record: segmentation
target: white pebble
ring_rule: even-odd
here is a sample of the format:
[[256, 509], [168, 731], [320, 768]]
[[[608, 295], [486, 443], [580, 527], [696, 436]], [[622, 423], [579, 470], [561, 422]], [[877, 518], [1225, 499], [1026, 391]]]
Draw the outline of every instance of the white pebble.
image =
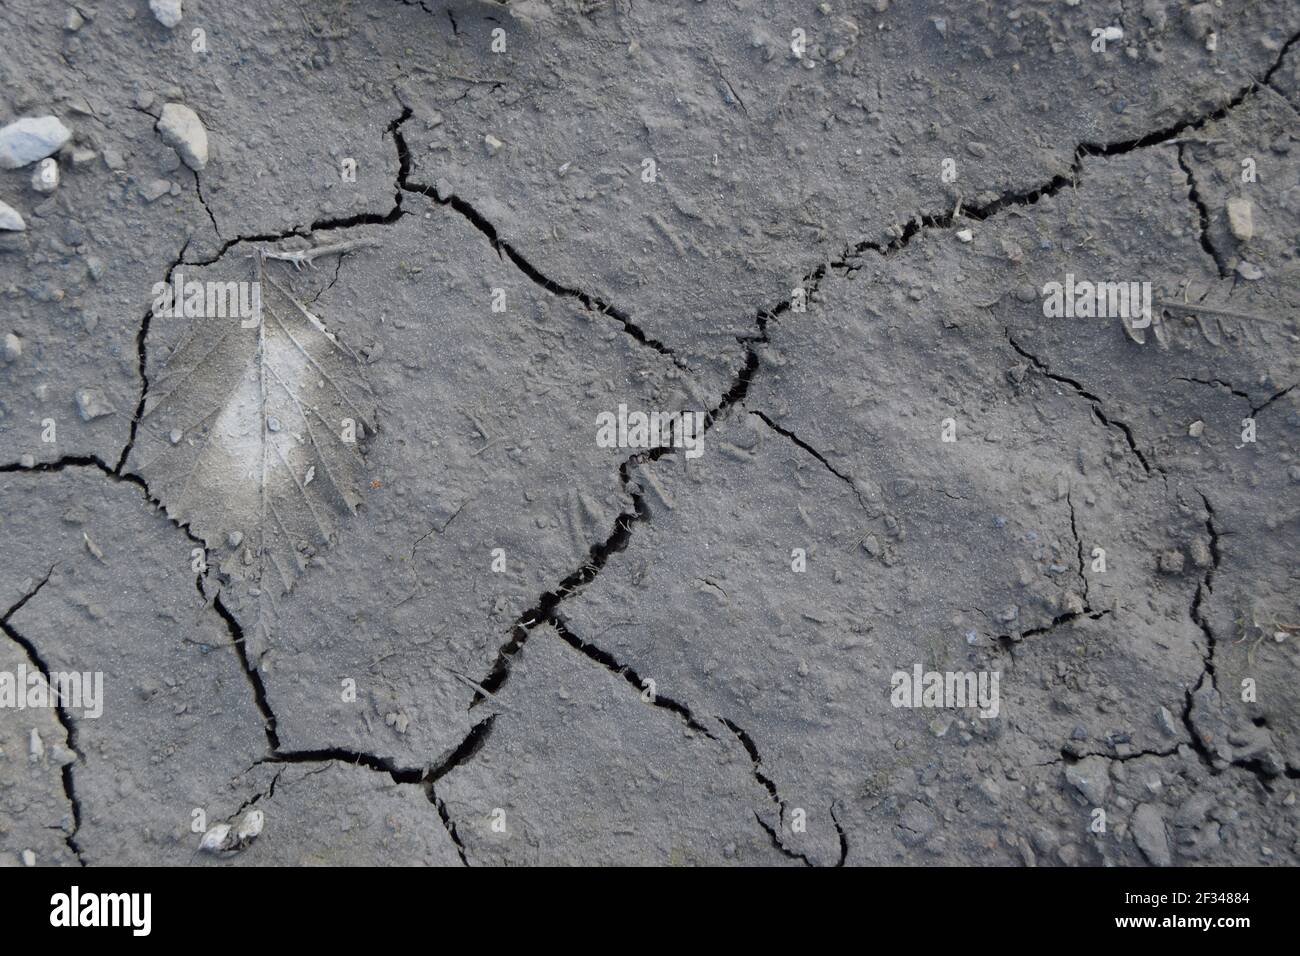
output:
[[24, 219], [17, 211], [7, 204], [0, 200], [0, 230], [20, 232], [26, 230], [26, 224]]
[[53, 193], [60, 183], [60, 171], [57, 161], [53, 158], [45, 158], [39, 162], [33, 172], [31, 183], [33, 189], [39, 193], [46, 194]]
[[33, 118], [22, 118], [0, 129], [0, 168], [16, 169], [45, 158], [58, 151], [71, 137], [72, 133], [56, 116], [45, 116]]
[[182, 0], [150, 0], [150, 8], [158, 22], [170, 29], [179, 25], [182, 19]]
[[247, 812], [241, 820], [236, 833], [237, 838], [240, 843], [250, 842], [258, 837], [262, 832], [265, 820], [263, 811], [259, 809], [254, 809]]
[[187, 166], [199, 172], [206, 167], [209, 157], [207, 132], [198, 115], [189, 107], [179, 103], [169, 103], [164, 106], [156, 127], [163, 142], [175, 149]]

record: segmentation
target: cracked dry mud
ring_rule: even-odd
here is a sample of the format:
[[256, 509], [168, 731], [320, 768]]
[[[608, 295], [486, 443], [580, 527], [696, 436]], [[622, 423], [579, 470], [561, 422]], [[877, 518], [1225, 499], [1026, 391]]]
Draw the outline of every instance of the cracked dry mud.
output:
[[[142, 864], [1295, 864], [1300, 853], [1297, 532], [1300, 528], [1300, 8], [1285, 0], [994, 3], [764, 0], [692, 3], [333, 0], [309, 4], [185, 1], [182, 25], [165, 29], [145, 3], [5, 1], [0, 122], [56, 114], [73, 130], [53, 193], [35, 192], [30, 167], [0, 173], [0, 196], [27, 224], [0, 235], [0, 629], [0, 674], [102, 672], [102, 710], [0, 707], [0, 863], [45, 865]], [[1152, 323], [1045, 316], [1043, 287], [1066, 278], [1152, 283]], [[703, 454], [601, 446], [596, 416], [619, 408], [704, 412]], [[999, 712], [893, 706], [891, 675], [913, 669], [999, 674]], [[262, 282], [263, 321], [164, 314], [154, 284]], [[209, 161], [194, 172], [154, 129], [164, 104], [193, 108], [208, 132]], [[199, 852], [201, 830], [262, 809], [265, 829], [242, 849]], [[1124, 38], [1093, 51], [1093, 29], [1115, 25]]]

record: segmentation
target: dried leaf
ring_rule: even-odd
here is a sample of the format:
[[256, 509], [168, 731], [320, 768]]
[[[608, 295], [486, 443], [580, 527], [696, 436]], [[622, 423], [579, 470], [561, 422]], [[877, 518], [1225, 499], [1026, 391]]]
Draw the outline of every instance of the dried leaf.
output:
[[[356, 441], [344, 441], [344, 434], [359, 440], [373, 429], [374, 403], [359, 358], [273, 276], [258, 256], [255, 272], [261, 293], [261, 321], [247, 329], [238, 317], [194, 319], [187, 335], [150, 382], [137, 441], [138, 470], [173, 519], [186, 524], [212, 548], [221, 545], [230, 533], [241, 533], [254, 558], [250, 566], [233, 561], [222, 570], [240, 575], [260, 599], [289, 592], [311, 556], [334, 545], [342, 517], [354, 512], [361, 499], [364, 462]], [[184, 437], [174, 444], [165, 437], [176, 430]], [[259, 631], [267, 626], [259, 613]]]

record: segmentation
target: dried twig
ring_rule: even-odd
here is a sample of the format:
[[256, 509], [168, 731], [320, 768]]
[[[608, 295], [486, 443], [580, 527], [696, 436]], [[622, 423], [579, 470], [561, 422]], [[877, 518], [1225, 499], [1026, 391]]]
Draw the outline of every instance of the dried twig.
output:
[[1198, 304], [1196, 305], [1180, 303], [1166, 300], [1159, 300], [1155, 303], [1161, 308], [1185, 314], [1194, 314], [1223, 317], [1247, 320], [1259, 321], [1265, 317], [1230, 310], [1220, 309]]
[[299, 271], [305, 266], [314, 269], [314, 260], [323, 256], [336, 254], [340, 255], [357, 249], [379, 247], [379, 240], [369, 239], [357, 239], [337, 243], [332, 245], [323, 245], [304, 250], [289, 251], [271, 250], [261, 250], [262, 259], [271, 259], [289, 262]]

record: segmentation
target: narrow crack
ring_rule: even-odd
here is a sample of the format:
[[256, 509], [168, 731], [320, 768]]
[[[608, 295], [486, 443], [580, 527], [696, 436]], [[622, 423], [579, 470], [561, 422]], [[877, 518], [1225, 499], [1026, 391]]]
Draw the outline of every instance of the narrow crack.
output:
[[1216, 658], [1217, 646], [1217, 639], [1213, 629], [1201, 610], [1206, 595], [1212, 595], [1214, 575], [1221, 562], [1221, 553], [1219, 545], [1219, 534], [1214, 521], [1215, 513], [1206, 496], [1198, 491], [1206, 512], [1205, 527], [1210, 537], [1209, 549], [1211, 557], [1211, 565], [1206, 569], [1201, 581], [1197, 585], [1189, 611], [1189, 616], [1202, 632], [1206, 640], [1205, 673], [1209, 676], [1212, 686], [1217, 690]]
[[[232, 815], [225, 818], [227, 823], [231, 823], [249, 808], [254, 806], [263, 799], [270, 800], [274, 798], [275, 791], [285, 770], [281, 769], [275, 772], [266, 790], [260, 791], [242, 802]], [[310, 776], [323, 772], [326, 768], [322, 768], [307, 775]]]
[[1229, 278], [1233, 274], [1227, 263], [1225, 256], [1215, 247], [1210, 237], [1211, 213], [1199, 192], [1194, 174], [1185, 157], [1186, 144], [1177, 145], [1177, 161], [1186, 176], [1188, 187], [1188, 197], [1197, 210], [1199, 218], [1199, 242], [1205, 252], [1215, 263], [1221, 278]]
[[1259, 86], [1271, 86], [1273, 76], [1280, 68], [1284, 60], [1294, 45], [1300, 42], [1300, 32], [1288, 39], [1279, 52], [1273, 63], [1264, 74], [1262, 78], [1256, 81]]
[[[717, 719], [735, 736], [750, 758], [753, 766], [752, 771], [754, 778], [769, 794], [778, 809], [778, 823], [783, 826], [786, 814], [786, 803], [780, 796], [774, 781], [764, 772], [760, 753], [751, 736], [734, 722], [718, 715]], [[790, 850], [781, 842], [778, 830], [765, 822], [756, 811], [754, 816], [762, 829], [767, 832], [775, 848], [788, 858], [799, 860], [807, 866], [814, 865], [805, 854]], [[842, 830], [839, 837], [843, 840]]]
[[[512, 660], [523, 648], [534, 628], [551, 620], [562, 601], [595, 579], [611, 555], [625, 549], [630, 541], [633, 526], [639, 522], [649, 520], [649, 510], [641, 495], [633, 493], [634, 509], [632, 513], [621, 513], [615, 521], [614, 531], [604, 540], [590, 546], [588, 559], [584, 564], [564, 578], [556, 588], [543, 594], [531, 608], [525, 611], [511, 628], [511, 637], [498, 651], [494, 664], [485, 678], [477, 683], [490, 694], [496, 694], [509, 678]], [[632, 456], [619, 467], [621, 483], [626, 488], [630, 480], [629, 465], [637, 461], [640, 456]], [[477, 692], [470, 705], [471, 709], [490, 698]]]
[[25, 592], [21, 598], [0, 617], [0, 623], [5, 623], [43, 589], [50, 579], [57, 564], [52, 566], [41, 581], [35, 583], [31, 589]]
[[[152, 305], [146, 310], [136, 337], [138, 372], [141, 382], [139, 398], [129, 426], [128, 437], [112, 473], [120, 475], [134, 446], [139, 425], [144, 412], [149, 383], [147, 360], [147, 340], [153, 316]], [[165, 273], [163, 282], [170, 286], [174, 271], [181, 265], [183, 258], [191, 243], [191, 239], [187, 239], [182, 248]]]
[[1300, 383], [1293, 383], [1293, 384], [1277, 392], [1258, 405], [1252, 406], [1251, 413], [1251, 417], [1256, 417], [1264, 410], [1270, 406], [1279, 399], [1285, 396], [1295, 389]]
[[428, 769], [426, 780], [431, 784], [435, 783], [450, 772], [472, 759], [485, 745], [494, 727], [498, 715], [494, 714], [475, 724], [458, 745]]
[[444, 801], [437, 796], [431, 783], [428, 789], [428, 798], [435, 808], [445, 830], [455, 846], [462, 865], [466, 867], [470, 866], [465, 845], [459, 835], [456, 826]]
[[[256, 761], [253, 766], [265, 764], [305, 764], [337, 762], [388, 775], [397, 785], [419, 785], [437, 812], [440, 822], [455, 846], [463, 865], [469, 866], [466, 850], [444, 801], [439, 798], [435, 789], [436, 782], [479, 752], [486, 742], [497, 717], [492, 715], [472, 727], [463, 740], [437, 761], [426, 767], [409, 767], [400, 765], [395, 759], [346, 748], [331, 747], [301, 750], [281, 750], [276, 742], [266, 756]], [[272, 722], [267, 733], [269, 740], [275, 731]]]
[[1078, 532], [1075, 508], [1073, 504], [1071, 493], [1067, 489], [1066, 500], [1069, 507], [1071, 532], [1075, 540], [1078, 566], [1078, 575], [1082, 586], [1084, 607], [1085, 612], [1090, 611], [1089, 584], [1085, 569], [1086, 565], [1082, 540]]
[[498, 715], [494, 714], [473, 726], [463, 740], [444, 757], [428, 770], [424, 782], [427, 800], [435, 807], [442, 825], [455, 846], [463, 866], [470, 866], [466, 847], [459, 833], [445, 801], [438, 796], [436, 789], [437, 782], [448, 773], [472, 759], [485, 745], [494, 727]]
[[[403, 205], [403, 193], [419, 194], [458, 213], [485, 236], [500, 258], [510, 262], [531, 281], [557, 296], [577, 300], [588, 310], [608, 316], [616, 321], [637, 341], [670, 359], [679, 370], [690, 372], [688, 364], [660, 340], [651, 337], [634, 321], [629, 313], [595, 295], [549, 278], [508, 241], [501, 239], [496, 228], [470, 204], [454, 194], [441, 196], [437, 188], [410, 182], [411, 153], [400, 128], [414, 115], [412, 108], [402, 103], [402, 113], [387, 126], [386, 133], [392, 136], [398, 155], [399, 166], [393, 206], [387, 213], [362, 213], [347, 217], [317, 219], [306, 229], [290, 229], [275, 233], [242, 235], [226, 240], [215, 254], [206, 259], [182, 262], [192, 266], [215, 264], [237, 245], [255, 243], [277, 243], [292, 238], [310, 239], [318, 232], [347, 229], [363, 225], [391, 225], [406, 214]], [[167, 273], [168, 282], [177, 265], [182, 263], [180, 258]], [[141, 334], [148, 334], [147, 316]], [[134, 420], [130, 439], [134, 442], [135, 424]]]
[[1081, 180], [1084, 161], [1090, 157], [1108, 158], [1167, 143], [1189, 132], [1199, 131], [1209, 124], [1223, 119], [1244, 102], [1251, 93], [1268, 84], [1290, 50], [1300, 39], [1299, 32], [1289, 38], [1261, 80], [1253, 78], [1218, 108], [1196, 115], [1188, 116], [1169, 125], [1137, 137], [1105, 143], [1084, 142], [1077, 145], [1067, 171], [1054, 176], [1046, 182], [1027, 189], [1006, 191], [989, 202], [966, 207], [959, 201], [956, 209], [936, 214], [917, 214], [896, 230], [895, 238], [884, 242], [865, 240], [851, 245], [831, 264], [834, 268], [852, 270], [854, 261], [868, 251], [887, 257], [903, 249], [925, 229], [950, 229], [961, 217], [981, 223], [1009, 207], [1034, 205], [1043, 198], [1053, 196]]
[[[74, 754], [75, 760], [61, 767], [61, 784], [72, 813], [72, 829], [64, 833], [64, 843], [82, 867], [87, 865], [78, 837], [82, 822], [82, 807], [76, 791], [73, 769], [74, 764], [86, 760], [78, 745], [76, 726], [61, 701], [54, 708], [57, 720], [64, 731], [68, 749]], [[30, 663], [40, 672], [46, 683], [52, 701], [59, 699], [57, 686], [52, 679], [50, 669], [33, 642], [26, 638], [11, 625], [8, 619], [39, 591], [49, 579], [48, 573], [45, 579], [7, 612], [0, 622], [0, 631], [23, 650]]]
[[425, 768], [410, 768], [399, 766], [393, 759], [344, 748], [323, 748], [310, 750], [276, 750], [254, 764], [294, 764], [336, 762], [365, 768], [375, 772], [387, 773], [396, 784], [418, 784], [425, 779], [427, 772]]
[[224, 623], [231, 639], [230, 643], [237, 654], [241, 670], [248, 681], [258, 710], [262, 717], [264, 733], [271, 751], [278, 754], [280, 745], [277, 719], [270, 705], [267, 690], [257, 665], [252, 660], [248, 652], [243, 628], [223, 601], [219, 591], [209, 599], [203, 581], [201, 574], [195, 582], [200, 594], [213, 608]]
[[[1138, 447], [1131, 427], [1122, 421], [1110, 419], [1102, 409], [1102, 399], [1086, 389], [1076, 380], [1051, 372], [1049, 365], [1018, 344], [1008, 328], [1004, 330], [1009, 343], [1016, 352], [1030, 361], [1036, 370], [1046, 378], [1068, 386], [1091, 403], [1094, 414], [1106, 427], [1118, 430], [1124, 435], [1127, 446], [1148, 475], [1152, 473], [1153, 467]], [[1157, 465], [1155, 469], [1164, 477], [1164, 469]]]
[[[392, 759], [343, 748], [326, 748], [313, 750], [291, 751], [277, 751], [257, 761], [254, 766], [265, 764], [308, 764], [336, 762], [388, 775], [396, 785], [421, 785], [429, 801], [434, 807], [441, 823], [452, 842], [463, 866], [469, 865], [464, 845], [457, 832], [456, 827], [444, 802], [438, 798], [433, 786], [434, 774], [439, 772], [439, 768], [413, 768], [401, 767]], [[263, 796], [259, 793], [240, 807], [236, 814], [255, 803]], [[273, 778], [267, 796], [273, 796], [276, 784], [280, 777], [281, 771]], [[444, 761], [440, 771], [445, 773], [451, 766]], [[471, 731], [470, 740], [483, 724]], [[459, 753], [463, 748], [463, 743], [453, 754]]]
[[[629, 665], [619, 662], [612, 654], [578, 637], [561, 617], [553, 614], [547, 622], [565, 643], [625, 681], [640, 695], [645, 692], [645, 685], [639, 674]], [[768, 793], [779, 810], [779, 820], [784, 821], [787, 805], [780, 797], [774, 782], [763, 770], [761, 757], [753, 740], [743, 729], [725, 717], [715, 716], [738, 740], [752, 761], [754, 778]], [[688, 728], [717, 742], [717, 737], [696, 718], [688, 705], [656, 693], [651, 696], [649, 704], [669, 711], [682, 720]], [[785, 856], [799, 860], [809, 866], [813, 865], [805, 855], [791, 851], [783, 845], [777, 832], [756, 812], [755, 817], [760, 827], [768, 834], [776, 848]]]
[[11, 463], [0, 465], [0, 473], [40, 473], [59, 472], [74, 468], [87, 468], [95, 470], [114, 482], [131, 485], [139, 489], [146, 501], [170, 524], [184, 533], [191, 542], [207, 551], [206, 543], [193, 532], [187, 523], [178, 522], [170, 516], [161, 501], [155, 497], [142, 477], [131, 472], [122, 472], [108, 465], [97, 456], [64, 456], [53, 461], [35, 463], [29, 466]]
[[201, 179], [198, 171], [192, 171], [194, 177], [197, 197], [200, 203], [203, 207], [212, 225], [216, 238], [219, 242], [224, 241], [214, 214], [207, 202], [202, 190]]
[[578, 300], [587, 310], [606, 315], [620, 323], [628, 334], [637, 341], [670, 359], [679, 370], [690, 371], [687, 363], [661, 341], [651, 337], [634, 321], [629, 313], [595, 295], [561, 283], [548, 277], [508, 241], [501, 238], [495, 226], [466, 201], [453, 193], [442, 195], [436, 187], [415, 184], [403, 180], [401, 188], [407, 191], [424, 195], [440, 205], [453, 209], [485, 236], [499, 257], [510, 262], [531, 281], [555, 295]]
[[[644, 694], [646, 688], [642, 676], [629, 665], [620, 662], [610, 653], [578, 637], [560, 616], [553, 614], [547, 621], [565, 643], [625, 681], [635, 689], [638, 694]], [[692, 730], [714, 740], [718, 739], [705, 726], [696, 719], [689, 707], [682, 703], [656, 692], [650, 696], [649, 705], [667, 710], [677, 716]]]
[[[632, 512], [622, 512], [615, 520], [612, 532], [605, 540], [592, 545], [586, 562], [563, 579], [556, 588], [541, 595], [535, 604], [523, 613], [511, 629], [511, 637], [499, 650], [493, 666], [480, 686], [490, 693], [496, 693], [509, 677], [511, 660], [524, 646], [532, 629], [552, 619], [561, 603], [593, 581], [611, 556], [628, 548], [635, 525], [651, 520], [652, 515], [643, 495], [632, 488], [631, 468], [637, 465], [652, 462], [676, 450], [668, 446], [660, 446], [631, 456], [621, 463], [618, 470], [620, 483], [633, 501]], [[758, 348], [767, 342], [767, 324], [769, 317], [789, 309], [789, 300], [770, 312], [759, 313], [756, 319], [759, 334], [736, 338], [746, 349], [746, 360], [717, 406], [705, 414], [704, 433], [708, 432], [732, 406], [743, 402], [760, 364]], [[471, 709], [487, 699], [483, 694], [477, 694], [470, 705]]]
[[1018, 638], [1008, 634], [1000, 634], [995, 636], [997, 647], [1006, 651], [1013, 651], [1016, 644], [1028, 638], [1047, 634], [1063, 625], [1081, 618], [1086, 618], [1090, 620], [1098, 620], [1111, 614], [1111, 610], [1091, 611], [1085, 608], [1085, 611], [1071, 611], [1055, 616], [1049, 624], [1027, 629], [1019, 633]]
[[384, 213], [365, 212], [343, 217], [328, 217], [316, 219], [306, 228], [290, 228], [278, 232], [245, 234], [226, 239], [216, 253], [205, 259], [181, 261], [173, 265], [208, 266], [217, 263], [233, 248], [240, 245], [259, 243], [278, 243], [293, 238], [311, 240], [316, 233], [348, 229], [364, 225], [391, 225], [406, 214], [403, 205], [405, 178], [409, 175], [411, 159], [409, 150], [400, 129], [412, 117], [413, 110], [403, 104], [401, 113], [386, 126], [385, 133], [393, 138], [398, 157], [398, 177], [394, 186], [394, 200], [392, 208]]
[[1197, 586], [1189, 611], [1189, 616], [1202, 632], [1206, 641], [1203, 672], [1194, 689], [1186, 689], [1182, 720], [1191, 738], [1192, 745], [1204, 764], [1217, 774], [1233, 767], [1241, 768], [1255, 776], [1266, 787], [1279, 775], [1293, 779], [1300, 779], [1300, 773], [1285, 765], [1280, 773], [1268, 770], [1260, 758], [1241, 759], [1230, 756], [1226, 758], [1211, 751], [1209, 747], [1212, 738], [1206, 739], [1195, 729], [1195, 695], [1205, 689], [1207, 679], [1211, 690], [1217, 697], [1217, 658], [1218, 638], [1203, 611], [1203, 606], [1207, 596], [1212, 596], [1215, 575], [1222, 563], [1221, 539], [1223, 535], [1216, 525], [1216, 512], [1206, 496], [1197, 490], [1205, 509], [1205, 527], [1210, 538], [1209, 547], [1211, 562]]
[[1044, 763], [1034, 765], [1040, 767], [1060, 765], [1073, 765], [1086, 758], [1099, 757], [1111, 761], [1123, 763], [1144, 757], [1165, 758], [1177, 756], [1181, 745], [1176, 745], [1168, 750], [1157, 750], [1149, 749], [1123, 754], [1094, 751], [1077, 751], [1067, 747], [1062, 749], [1058, 757]]
[[849, 851], [849, 845], [846, 833], [841, 825], [835, 812], [835, 804], [831, 803], [829, 812], [838, 835], [840, 847], [840, 855], [835, 867], [840, 868], [845, 866]]
[[[131, 485], [139, 489], [145, 499], [169, 524], [182, 532], [190, 542], [203, 551], [205, 569], [211, 565], [211, 556], [206, 543], [193, 532], [189, 525], [177, 521], [169, 515], [161, 502], [154, 497], [143, 478], [135, 474], [110, 467], [99, 458], [92, 456], [68, 456], [53, 462], [45, 462], [26, 467], [11, 465], [0, 466], [0, 472], [58, 472], [71, 468], [92, 468], [113, 482]], [[241, 668], [249, 681], [258, 708], [263, 717], [266, 736], [272, 752], [279, 747], [275, 717], [269, 705], [266, 689], [259, 673], [247, 654], [242, 627], [222, 601], [219, 591], [211, 597], [207, 594], [204, 571], [195, 576], [195, 587], [206, 606], [211, 606], [221, 618], [231, 638], [230, 643], [238, 656]], [[23, 600], [8, 613], [17, 611]]]
[[793, 432], [778, 425], [763, 412], [751, 409], [748, 413], [758, 418], [776, 433], [784, 437], [819, 461], [829, 472], [841, 481], [847, 484], [854, 493], [861, 507], [869, 511], [856, 482], [848, 475], [839, 471], [816, 449], [801, 439]]
[[1208, 386], [1226, 390], [1233, 395], [1242, 399], [1249, 403], [1253, 401], [1249, 394], [1234, 387], [1231, 383], [1218, 379], [1202, 379], [1191, 377], [1178, 376], [1171, 380]]

